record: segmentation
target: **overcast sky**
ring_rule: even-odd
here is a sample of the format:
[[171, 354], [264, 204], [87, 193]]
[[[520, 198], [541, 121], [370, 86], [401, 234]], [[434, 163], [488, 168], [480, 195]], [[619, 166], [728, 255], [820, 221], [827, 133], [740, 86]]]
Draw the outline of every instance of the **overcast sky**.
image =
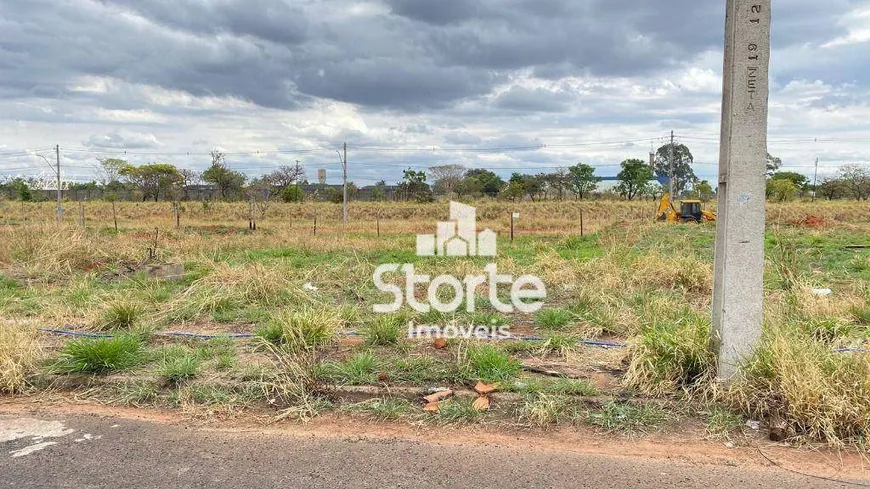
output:
[[[581, 161], [600, 167], [599, 175], [615, 175], [620, 160], [630, 157], [646, 158], [651, 146], [660, 146], [671, 129], [694, 152], [698, 176], [714, 179], [717, 164], [724, 10], [724, 0], [387, 0], [370, 2], [279, 0], [0, 0], [0, 175], [35, 175], [46, 166], [33, 152], [59, 143], [68, 178], [87, 179], [98, 156], [124, 152], [131, 163], [162, 161], [197, 170], [209, 165], [208, 151], [220, 147], [232, 167], [256, 176], [274, 166], [301, 160], [313, 180], [317, 168], [327, 168], [332, 183], [340, 179], [337, 149], [347, 141], [350, 178], [361, 185], [398, 180], [403, 168], [452, 163], [495, 169], [500, 173], [549, 171]], [[794, 169], [811, 175], [813, 159], [821, 157], [823, 174], [842, 163], [870, 161], [870, 0], [774, 0], [771, 79], [770, 151]]]

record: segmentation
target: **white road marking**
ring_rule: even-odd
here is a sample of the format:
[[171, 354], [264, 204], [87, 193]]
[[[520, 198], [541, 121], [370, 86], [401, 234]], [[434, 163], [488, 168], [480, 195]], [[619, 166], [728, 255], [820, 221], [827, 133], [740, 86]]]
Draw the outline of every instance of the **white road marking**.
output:
[[[61, 438], [73, 433], [77, 430], [68, 428], [60, 421], [47, 421], [30, 418], [20, 418], [5, 416], [0, 416], [0, 444], [21, 439], [29, 439], [36, 443], [17, 450], [8, 451], [12, 458], [24, 456], [44, 449], [58, 443], [55, 441], [43, 441], [47, 438]], [[86, 435], [86, 439], [93, 439], [92, 435]]]
[[11, 457], [15, 458], [28, 455], [35, 452], [42, 450], [50, 446], [58, 444], [56, 442], [44, 442], [32, 445], [31, 445], [18, 450], [10, 451]]

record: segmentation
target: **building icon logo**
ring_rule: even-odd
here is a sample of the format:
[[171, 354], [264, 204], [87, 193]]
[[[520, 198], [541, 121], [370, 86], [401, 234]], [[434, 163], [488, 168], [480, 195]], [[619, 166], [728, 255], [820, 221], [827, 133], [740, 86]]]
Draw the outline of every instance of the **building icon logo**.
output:
[[417, 235], [417, 256], [449, 256], [454, 257], [475, 256], [494, 257], [497, 253], [497, 234], [490, 229], [486, 229], [478, 233], [476, 223], [476, 207], [450, 201], [450, 220], [436, 223], [436, 235], [427, 234]]

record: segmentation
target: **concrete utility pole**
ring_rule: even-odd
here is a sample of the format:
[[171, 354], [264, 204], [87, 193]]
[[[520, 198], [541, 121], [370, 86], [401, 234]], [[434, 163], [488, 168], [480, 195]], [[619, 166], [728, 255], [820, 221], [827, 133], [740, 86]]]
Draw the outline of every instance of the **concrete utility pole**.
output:
[[56, 145], [56, 172], [57, 194], [57, 221], [60, 222], [63, 220], [62, 193], [61, 173], [60, 160], [59, 145]]
[[62, 216], [63, 212], [62, 201], [62, 189], [60, 165], [59, 145], [56, 145], [56, 165], [52, 165], [48, 158], [38, 153], [36, 155], [43, 159], [55, 174], [57, 187], [57, 214], [56, 218], [58, 222], [61, 222], [63, 218]]
[[300, 167], [300, 160], [296, 159], [295, 161], [296, 165], [295, 167], [296, 191], [296, 196], [299, 200], [298, 199], [298, 203], [302, 202], [300, 191], [300, 180], [301, 176]]
[[669, 185], [669, 192], [672, 199], [677, 198], [674, 194], [674, 131], [671, 131], [670, 137], [669, 154], [669, 176], [670, 180]]
[[820, 158], [816, 157], [815, 162], [815, 169], [813, 183], [813, 192], [811, 200], [811, 202], [814, 202], [815, 200], [816, 195], [817, 191], [817, 181], [818, 171], [819, 159]]
[[717, 231], [715, 250], [713, 307], [713, 347], [718, 353], [717, 377], [725, 382], [736, 378], [740, 363], [752, 355], [760, 339], [763, 317], [763, 287], [765, 212], [765, 181], [767, 148], [768, 82], [770, 49], [771, 0], [727, 0], [719, 177], [719, 195]]
[[347, 232], [348, 210], [348, 197], [347, 174], [347, 145], [345, 141], [343, 148], [344, 155], [343, 156], [343, 224], [343, 229], [345, 233]]

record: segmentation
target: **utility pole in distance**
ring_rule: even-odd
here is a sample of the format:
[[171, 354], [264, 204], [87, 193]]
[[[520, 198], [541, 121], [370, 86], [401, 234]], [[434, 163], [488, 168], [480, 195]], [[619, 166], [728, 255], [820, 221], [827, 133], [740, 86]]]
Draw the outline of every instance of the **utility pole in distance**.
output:
[[343, 227], [345, 234], [347, 231], [348, 209], [348, 197], [347, 174], [347, 144], [345, 141], [343, 148], [343, 185]]
[[815, 169], [813, 183], [813, 194], [810, 202], [814, 202], [817, 192], [817, 181], [818, 171], [819, 161], [819, 157], [816, 157], [815, 162]]
[[675, 198], [674, 193], [674, 131], [672, 130], [670, 135], [669, 156], [669, 192], [673, 200]]
[[298, 204], [302, 202], [300, 191], [300, 179], [301, 175], [300, 168], [300, 160], [296, 159], [295, 161], [296, 165], [295, 167], [296, 191], [296, 198], [299, 199]]
[[44, 156], [38, 153], [36, 155], [43, 159], [56, 175], [57, 193], [57, 214], [56, 218], [58, 222], [62, 221], [63, 208], [62, 205], [62, 189], [60, 165], [59, 145], [56, 145], [56, 165], [54, 165]]
[[726, 383], [738, 378], [740, 365], [752, 356], [760, 340], [762, 329], [764, 291], [763, 287], [765, 224], [765, 194], [769, 84], [771, 0], [727, 0], [723, 79], [723, 92], [719, 174], [719, 198], [714, 259], [713, 313], [711, 347], [717, 354], [717, 377]]
[[60, 160], [59, 145], [56, 145], [56, 169], [57, 197], [57, 218], [58, 222], [61, 222], [63, 218], [62, 195], [61, 173]]
[[347, 196], [348, 198], [347, 189], [347, 144], [345, 141], [343, 149], [343, 157], [341, 151], [337, 151], [342, 166], [343, 174], [343, 229], [346, 234], [347, 228], [348, 207]]

